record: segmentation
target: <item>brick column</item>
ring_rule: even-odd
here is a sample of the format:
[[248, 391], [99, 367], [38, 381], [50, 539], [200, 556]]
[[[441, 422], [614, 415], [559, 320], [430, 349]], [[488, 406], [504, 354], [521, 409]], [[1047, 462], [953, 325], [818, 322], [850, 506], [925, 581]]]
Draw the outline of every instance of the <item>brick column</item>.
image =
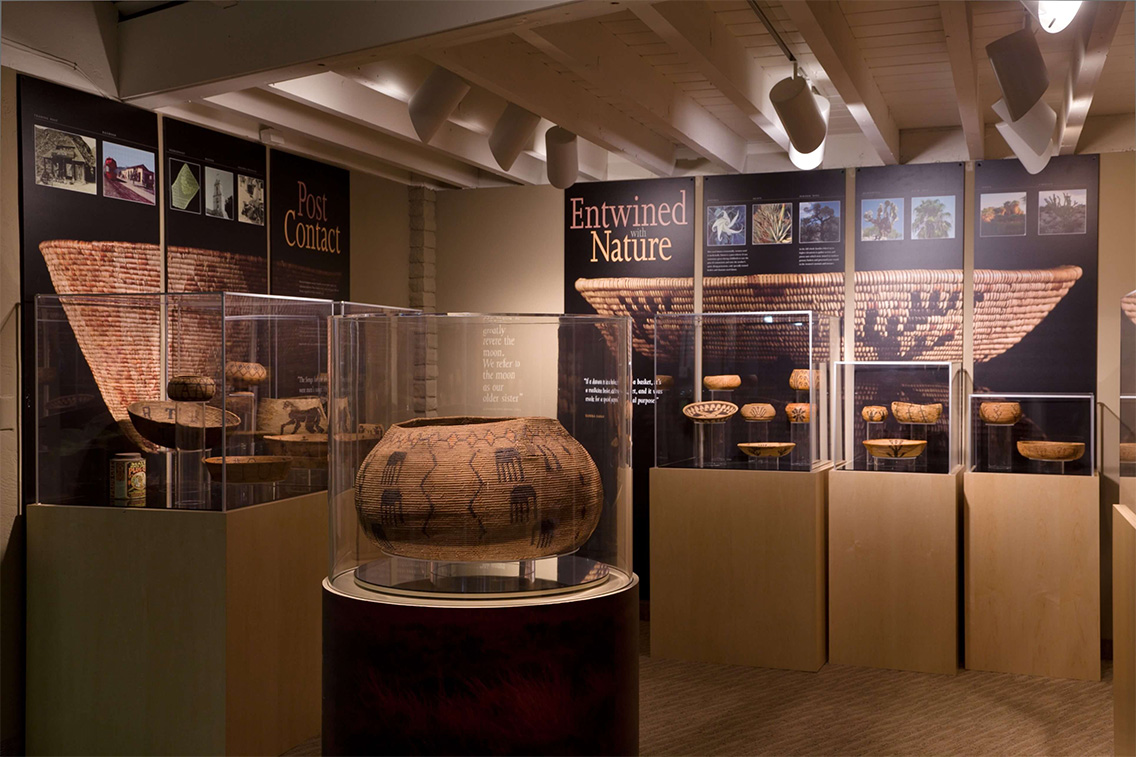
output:
[[[435, 191], [425, 187], [409, 187], [410, 256], [409, 280], [410, 306], [428, 313], [436, 312], [435, 279], [436, 275], [435, 254], [436, 232]], [[413, 372], [414, 411], [428, 415], [435, 415], [437, 410], [437, 334], [432, 325], [423, 329], [415, 348]]]

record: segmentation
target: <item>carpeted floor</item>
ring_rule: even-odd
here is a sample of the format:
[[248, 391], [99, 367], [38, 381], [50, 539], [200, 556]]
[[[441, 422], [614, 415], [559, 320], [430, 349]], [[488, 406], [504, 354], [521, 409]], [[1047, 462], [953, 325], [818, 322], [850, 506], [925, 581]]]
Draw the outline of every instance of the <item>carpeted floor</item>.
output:
[[[670, 661], [640, 656], [640, 748], [643, 755], [997, 755], [1007, 754], [1100, 755], [1112, 754], [1112, 667], [1106, 661], [1101, 682], [1084, 682], [966, 671], [955, 677], [830, 665], [812, 673]], [[287, 755], [319, 755], [319, 739], [311, 740]], [[649, 624], [644, 623], [641, 635], [642, 649], [649, 649]]]

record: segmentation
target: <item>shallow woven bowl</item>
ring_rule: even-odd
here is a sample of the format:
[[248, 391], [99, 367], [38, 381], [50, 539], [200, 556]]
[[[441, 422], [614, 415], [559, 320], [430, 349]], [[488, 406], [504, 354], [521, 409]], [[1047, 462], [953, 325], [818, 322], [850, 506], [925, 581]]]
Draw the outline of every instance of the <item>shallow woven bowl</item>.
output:
[[597, 525], [605, 502], [599, 471], [586, 450], [553, 418], [419, 418], [392, 425], [361, 465], [355, 478], [355, 502], [362, 530], [388, 554], [419, 559], [478, 561], [514, 561], [570, 553], [586, 543]]
[[1023, 456], [1031, 460], [1040, 461], [1070, 462], [1081, 458], [1085, 451], [1085, 443], [1075, 442], [1040, 441], [1017, 441], [1018, 452]]
[[886, 407], [877, 405], [867, 405], [862, 408], [861, 412], [861, 416], [864, 421], [871, 423], [877, 423], [885, 421], [888, 416], [888, 411]]
[[872, 457], [895, 459], [916, 457], [923, 452], [927, 444], [925, 440], [891, 439], [864, 440], [863, 444]]
[[737, 375], [714, 375], [704, 377], [703, 384], [706, 389], [713, 391], [723, 391], [737, 389], [741, 384], [741, 378]]
[[786, 405], [786, 415], [791, 423], [806, 423], [810, 422], [811, 414], [811, 407], [809, 403], [790, 403]]
[[979, 407], [979, 418], [990, 425], [1012, 425], [1022, 418], [1022, 410], [1019, 402], [982, 402]]
[[750, 422], [767, 422], [772, 420], [776, 415], [775, 409], [771, 404], [765, 403], [751, 403], [741, 406], [740, 413], [744, 420]]
[[791, 374], [789, 380], [789, 387], [798, 391], [808, 391], [810, 388], [810, 381], [809, 370], [805, 369], [794, 369]]
[[795, 447], [795, 443], [787, 442], [751, 442], [747, 443], [738, 443], [737, 446], [743, 453], [750, 457], [781, 457], [789, 453]]
[[328, 444], [328, 434], [286, 434], [284, 435], [266, 435], [264, 439], [266, 448], [270, 454], [292, 458], [294, 467], [309, 468], [322, 468], [327, 466]]
[[211, 399], [215, 393], [216, 383], [212, 377], [201, 375], [182, 375], [171, 378], [167, 384], [167, 395], [172, 401], [205, 402]]
[[910, 424], [933, 424], [938, 422], [942, 414], [943, 407], [941, 403], [936, 403], [923, 405], [904, 402], [891, 402], [891, 413], [898, 422]]
[[228, 467], [225, 480], [229, 484], [250, 484], [278, 482], [285, 479], [292, 465], [292, 458], [281, 456], [227, 456], [205, 458], [204, 463], [209, 474], [215, 482], [221, 482], [223, 467]]
[[127, 408], [128, 415], [135, 430], [145, 439], [161, 447], [174, 448], [177, 443], [179, 420], [184, 434], [200, 433], [203, 427], [205, 448], [216, 446], [222, 440], [223, 424], [231, 430], [240, 425], [240, 418], [235, 414], [210, 405], [182, 404], [169, 400], [133, 402]]
[[738, 411], [738, 407], [732, 403], [721, 401], [704, 401], [689, 404], [683, 407], [682, 411], [685, 416], [698, 423], [719, 423], [724, 422]]
[[1125, 462], [1136, 462], [1136, 443], [1130, 442], [1128, 443], [1120, 443], [1120, 461]]

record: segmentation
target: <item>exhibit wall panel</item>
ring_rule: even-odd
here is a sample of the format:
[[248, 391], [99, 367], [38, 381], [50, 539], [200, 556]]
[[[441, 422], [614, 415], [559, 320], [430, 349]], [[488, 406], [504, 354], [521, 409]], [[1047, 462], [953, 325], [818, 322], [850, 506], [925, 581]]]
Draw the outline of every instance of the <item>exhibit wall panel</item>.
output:
[[351, 236], [354, 253], [351, 262], [350, 299], [355, 302], [373, 303], [399, 307], [409, 307], [409, 249], [410, 241], [408, 188], [404, 185], [359, 172], [352, 172], [350, 181], [351, 189]]
[[564, 193], [550, 186], [534, 186], [437, 192], [436, 296], [438, 312], [559, 313], [564, 309]]

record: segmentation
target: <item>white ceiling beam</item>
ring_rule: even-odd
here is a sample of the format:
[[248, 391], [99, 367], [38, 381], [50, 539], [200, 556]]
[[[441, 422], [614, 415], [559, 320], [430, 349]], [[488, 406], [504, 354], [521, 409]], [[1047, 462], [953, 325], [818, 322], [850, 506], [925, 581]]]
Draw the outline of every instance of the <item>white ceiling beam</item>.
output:
[[669, 176], [673, 173], [675, 157], [674, 144], [567, 79], [531, 56], [526, 50], [527, 46], [513, 38], [499, 38], [431, 52], [427, 55], [435, 62], [469, 81], [553, 122], [602, 147], [625, 156], [658, 176]]
[[788, 150], [789, 141], [769, 100], [769, 92], [775, 82], [734, 35], [717, 18], [709, 3], [681, 1], [654, 4], [643, 2], [631, 4], [630, 9], [636, 16], [675, 50], [688, 56], [703, 75], [782, 149]]
[[815, 57], [860, 128], [885, 165], [899, 163], [899, 132], [885, 100], [866, 63], [838, 3], [821, 0], [797, 0], [781, 5], [803, 38], [805, 44]]
[[337, 117], [333, 117], [273, 94], [257, 90], [247, 90], [210, 96], [206, 101], [218, 107], [244, 114], [264, 124], [305, 134], [324, 143], [342, 146], [405, 170], [421, 174], [435, 180], [463, 188], [471, 188], [483, 185], [478, 169], [436, 154], [423, 148], [402, 143], [373, 130]]
[[1110, 48], [1126, 5], [1122, 2], [1099, 2], [1082, 4], [1073, 41], [1069, 71], [1065, 84], [1063, 107], [1063, 118], [1059, 127], [1059, 154], [1067, 155], [1075, 152]]
[[520, 31], [519, 36], [597, 87], [615, 91], [629, 107], [633, 116], [727, 171], [739, 172], [745, 168], [746, 141], [661, 75], [648, 63], [595, 19]]
[[274, 82], [320, 72], [326, 68], [416, 52], [430, 45], [449, 44], [507, 33], [529, 24], [553, 22], [614, 11], [609, 2], [552, 0], [436, 0], [430, 3], [413, 0], [324, 0], [320, 2], [240, 2], [234, 3], [188, 2], [119, 23], [119, 93], [124, 100], [149, 109], [203, 98], [223, 92], [254, 88]]
[[409, 144], [445, 155], [516, 183], [531, 185], [543, 183], [544, 167], [541, 162], [528, 155], [520, 155], [509, 171], [501, 169], [491, 154], [487, 140], [482, 136], [446, 121], [428, 144], [422, 143], [411, 122], [407, 104], [331, 71], [270, 85], [269, 90], [294, 101], [373, 129]]
[[958, 104], [961, 125], [966, 141], [967, 150], [970, 160], [981, 160], [984, 156], [984, 139], [985, 127], [984, 118], [978, 95], [978, 81], [972, 42], [972, 14], [969, 2], [957, 0], [940, 0], [939, 7], [946, 37], [947, 51]]
[[117, 12], [111, 3], [84, 1], [78, 2], [37, 2], [3, 3], [2, 40], [0, 44], [0, 61], [3, 65], [28, 74], [112, 98], [118, 96], [118, 49]]
[[[427, 185], [437, 189], [455, 188], [454, 185], [435, 181], [406, 170], [400, 169], [360, 153], [312, 139], [306, 135], [286, 129], [275, 129], [285, 141], [279, 148], [354, 171], [358, 171], [399, 183], [410, 185]], [[159, 110], [160, 114], [252, 141], [259, 141], [261, 124], [258, 120], [204, 103], [185, 103], [180, 105], [166, 106]]]

